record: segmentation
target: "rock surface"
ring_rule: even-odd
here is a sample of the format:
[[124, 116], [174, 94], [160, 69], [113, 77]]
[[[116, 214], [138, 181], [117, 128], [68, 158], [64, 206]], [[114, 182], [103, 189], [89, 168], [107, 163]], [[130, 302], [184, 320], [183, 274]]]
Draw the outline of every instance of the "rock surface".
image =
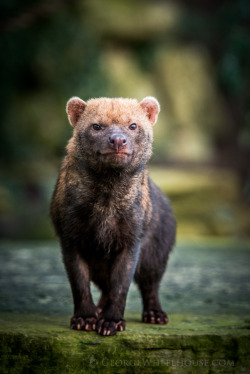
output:
[[[171, 255], [168, 268], [161, 286], [161, 298], [164, 309], [168, 312], [170, 323], [166, 326], [140, 324], [141, 302], [135, 285], [131, 286], [126, 309], [127, 330], [112, 337], [102, 337], [93, 332], [77, 332], [69, 329], [69, 320], [72, 310], [72, 301], [69, 287], [62, 264], [59, 247], [54, 243], [1, 243], [0, 250], [1, 275], [0, 280], [1, 293], [0, 302], [0, 331], [1, 373], [175, 373], [247, 373], [250, 368], [250, 317], [250, 293], [249, 270], [250, 248], [249, 243], [219, 241], [179, 243]], [[94, 300], [98, 299], [99, 292], [93, 287]]]

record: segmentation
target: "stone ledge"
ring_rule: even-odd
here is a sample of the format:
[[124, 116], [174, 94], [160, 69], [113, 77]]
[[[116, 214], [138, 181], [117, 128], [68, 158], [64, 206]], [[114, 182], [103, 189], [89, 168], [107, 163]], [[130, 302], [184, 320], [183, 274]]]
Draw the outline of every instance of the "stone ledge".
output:
[[215, 373], [247, 373], [250, 367], [250, 319], [233, 316], [206, 316], [184, 315], [170, 315], [170, 323], [166, 326], [147, 325], [139, 323], [139, 315], [127, 315], [127, 330], [112, 337], [103, 337], [94, 332], [83, 332], [73, 331], [68, 328], [69, 316], [60, 318], [52, 316], [10, 314], [2, 313], [0, 317], [0, 347], [1, 359], [0, 370], [1, 374], [14, 373], [105, 373], [190, 373], [208, 374]]

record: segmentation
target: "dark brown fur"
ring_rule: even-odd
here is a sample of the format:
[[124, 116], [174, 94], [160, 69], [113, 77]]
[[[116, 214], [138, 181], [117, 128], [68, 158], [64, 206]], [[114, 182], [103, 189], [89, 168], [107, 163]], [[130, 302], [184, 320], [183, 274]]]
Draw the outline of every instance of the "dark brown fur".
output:
[[[74, 302], [74, 314], [71, 320], [71, 328], [90, 331], [96, 329], [101, 335], [112, 335], [125, 329], [125, 322], [123, 318], [128, 289], [133, 278], [138, 285], [143, 298], [143, 322], [163, 324], [167, 323], [167, 317], [161, 308], [158, 296], [159, 284], [164, 272], [170, 251], [175, 241], [175, 223], [169, 203], [165, 196], [149, 178], [146, 168], [146, 164], [151, 154], [153, 134], [152, 128], [156, 121], [159, 110], [159, 105], [155, 98], [147, 97], [140, 103], [131, 99], [93, 99], [86, 103], [78, 98], [72, 98], [67, 105], [69, 120], [74, 128], [74, 133], [67, 146], [67, 154], [63, 162], [51, 204], [51, 216], [61, 243], [64, 262], [72, 290]], [[90, 291], [90, 281], [94, 282], [103, 292], [97, 308], [93, 303]]]

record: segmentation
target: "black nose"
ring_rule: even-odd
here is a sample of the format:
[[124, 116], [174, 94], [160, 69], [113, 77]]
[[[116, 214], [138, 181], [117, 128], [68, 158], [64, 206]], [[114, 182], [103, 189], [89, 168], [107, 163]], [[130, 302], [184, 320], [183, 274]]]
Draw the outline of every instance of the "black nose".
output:
[[127, 138], [122, 134], [112, 134], [108, 139], [109, 146], [117, 151], [117, 152], [123, 148], [127, 143]]

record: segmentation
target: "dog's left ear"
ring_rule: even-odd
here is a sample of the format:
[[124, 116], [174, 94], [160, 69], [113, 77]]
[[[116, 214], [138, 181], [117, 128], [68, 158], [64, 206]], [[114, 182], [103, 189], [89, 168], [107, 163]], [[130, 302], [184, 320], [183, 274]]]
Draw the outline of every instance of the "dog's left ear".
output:
[[154, 126], [157, 120], [159, 112], [160, 112], [160, 107], [159, 103], [156, 98], [149, 96], [147, 97], [146, 97], [140, 102], [140, 106], [143, 108], [146, 113], [148, 118], [152, 125], [153, 126]]

